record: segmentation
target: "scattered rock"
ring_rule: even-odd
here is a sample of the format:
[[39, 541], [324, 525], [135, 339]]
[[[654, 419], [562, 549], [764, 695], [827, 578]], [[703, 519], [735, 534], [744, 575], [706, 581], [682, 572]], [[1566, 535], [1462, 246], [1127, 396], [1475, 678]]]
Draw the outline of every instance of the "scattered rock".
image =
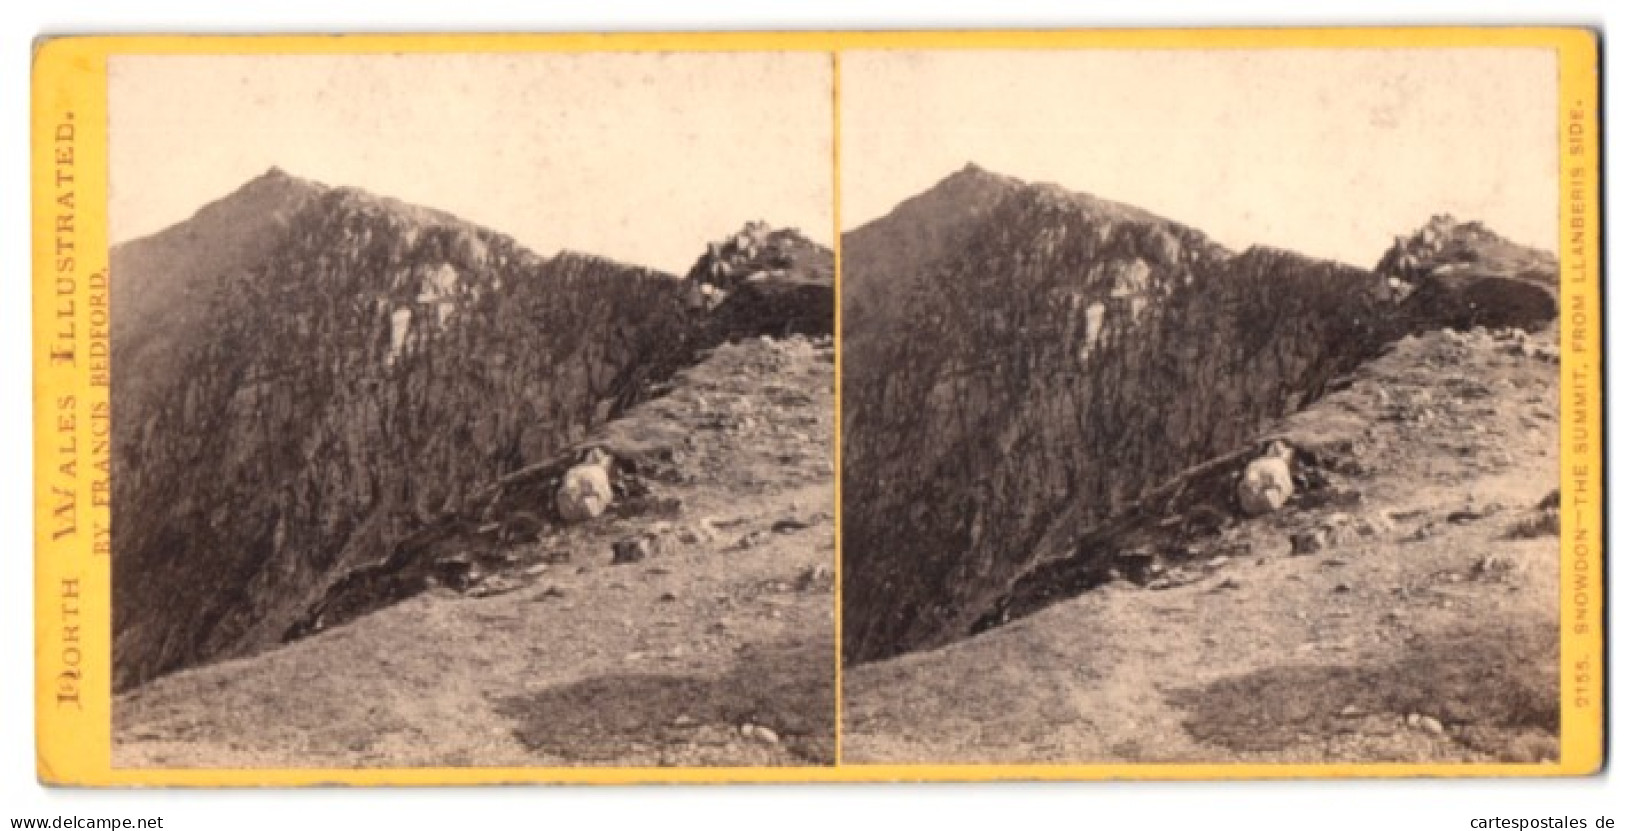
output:
[[528, 511], [516, 511], [499, 524], [499, 541], [503, 544], [536, 542], [546, 526], [536, 515]]
[[613, 544], [612, 564], [619, 565], [640, 562], [648, 558], [652, 552], [647, 538], [641, 537], [622, 539]]
[[465, 591], [480, 579], [481, 575], [472, 558], [467, 552], [460, 551], [437, 560], [432, 569], [431, 578], [439, 584], [460, 591]]
[[1425, 541], [1433, 537], [1435, 533], [1435, 525], [1431, 522], [1427, 522], [1420, 525], [1410, 534], [1403, 538], [1403, 542], [1420, 542]]
[[661, 594], [658, 598], [659, 602], [674, 602], [678, 599], [676, 594], [668, 591]]
[[810, 527], [808, 523], [794, 518], [788, 518], [775, 521], [771, 526], [771, 530], [776, 533], [790, 533]]
[[702, 523], [683, 527], [676, 532], [677, 539], [684, 544], [693, 545], [698, 545], [712, 542], [715, 537], [715, 532], [710, 526]]
[[832, 570], [828, 566], [820, 565], [814, 565], [803, 569], [798, 575], [795, 581], [795, 590], [801, 592], [805, 592], [817, 589], [832, 589], [834, 582]]
[[565, 591], [558, 587], [550, 585], [541, 591], [532, 596], [532, 600], [539, 602], [551, 599], [562, 598], [566, 595]]
[[1137, 584], [1144, 585], [1153, 577], [1163, 571], [1163, 565], [1158, 562], [1155, 553], [1145, 549], [1133, 549], [1115, 552], [1113, 569], [1127, 579]]
[[524, 584], [516, 580], [499, 575], [495, 575], [483, 580], [469, 589], [466, 594], [473, 597], [480, 598], [508, 593], [521, 588]]
[[1532, 514], [1519, 519], [1507, 532], [1506, 536], [1511, 539], [1532, 539], [1544, 536], [1555, 536], [1560, 533], [1561, 517], [1558, 508], [1539, 508]]
[[1492, 553], [1479, 558], [1469, 570], [1468, 578], [1477, 581], [1498, 581], [1503, 580], [1517, 571], [1518, 565], [1516, 561], [1502, 554]]
[[1291, 536], [1292, 555], [1297, 556], [1310, 555], [1324, 550], [1328, 543], [1328, 535], [1325, 529], [1317, 527], [1309, 530], [1296, 533]]
[[1553, 489], [1536, 505], [1537, 509], [1542, 510], [1555, 510], [1560, 508], [1561, 504], [1561, 493], [1559, 489]]
[[766, 727], [745, 722], [739, 729], [741, 735], [747, 738], [754, 739], [765, 744], [779, 744], [779, 738], [776, 732]]
[[1379, 512], [1362, 516], [1354, 523], [1354, 531], [1362, 537], [1380, 537], [1392, 532], [1394, 525], [1391, 519], [1384, 513]]
[[[674, 518], [681, 516], [685, 506], [683, 501], [680, 497], [668, 496], [647, 501], [644, 508], [645, 512], [653, 515]], [[669, 528], [671, 523], [663, 523]]]
[[1503, 510], [1501, 505], [1491, 502], [1480, 507], [1468, 506], [1450, 513], [1446, 516], [1446, 521], [1453, 524], [1465, 524], [1477, 521], [1493, 516]]

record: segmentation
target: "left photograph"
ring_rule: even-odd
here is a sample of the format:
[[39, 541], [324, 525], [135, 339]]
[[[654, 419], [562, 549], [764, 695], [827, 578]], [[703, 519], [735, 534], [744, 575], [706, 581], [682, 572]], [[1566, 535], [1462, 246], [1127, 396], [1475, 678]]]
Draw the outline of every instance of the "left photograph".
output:
[[831, 56], [827, 53], [592, 53], [114, 56], [108, 60], [108, 217], [111, 240], [113, 766], [126, 768], [811, 766], [835, 764], [835, 391]]

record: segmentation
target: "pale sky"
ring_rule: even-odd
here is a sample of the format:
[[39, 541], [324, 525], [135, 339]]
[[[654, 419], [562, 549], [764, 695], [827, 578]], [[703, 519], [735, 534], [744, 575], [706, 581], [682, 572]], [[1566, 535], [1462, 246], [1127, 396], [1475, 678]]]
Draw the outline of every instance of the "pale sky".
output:
[[1514, 241], [1555, 250], [1558, 224], [1556, 54], [1546, 49], [1411, 49], [1407, 50], [1273, 50], [869, 51], [842, 53], [842, 226], [849, 230], [877, 217], [971, 161], [997, 172], [1132, 204], [1203, 231], [1230, 248], [1267, 244], [1370, 268], [1398, 234], [1411, 232], [1437, 212], [1480, 221]]
[[110, 231], [117, 242], [162, 230], [276, 165], [293, 175], [336, 186], [349, 185], [442, 210], [507, 234], [544, 256], [566, 248], [683, 274], [711, 241], [755, 218], [794, 228], [827, 245], [833, 237], [831, 60], [823, 53], [744, 53], [528, 54], [272, 56], [115, 56], [109, 63]]

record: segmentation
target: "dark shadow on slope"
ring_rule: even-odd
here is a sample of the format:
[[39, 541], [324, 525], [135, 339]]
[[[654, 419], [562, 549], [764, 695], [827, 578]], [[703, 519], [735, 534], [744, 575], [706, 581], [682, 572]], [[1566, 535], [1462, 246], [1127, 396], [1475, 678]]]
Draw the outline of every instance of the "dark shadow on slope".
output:
[[1543, 327], [1557, 317], [1557, 299], [1553, 289], [1529, 280], [1478, 274], [1431, 275], [1418, 283], [1415, 292], [1408, 298], [1407, 307], [1416, 331], [1447, 327], [1466, 332], [1476, 326], [1489, 328], [1518, 327], [1532, 330]]
[[[751, 646], [740, 653], [732, 670], [719, 677], [648, 673], [632, 673], [602, 676], [498, 701], [497, 711], [515, 722], [514, 735], [529, 751], [585, 765], [688, 764], [700, 752], [708, 765], [784, 764], [781, 754], [761, 752], [780, 747], [794, 758], [791, 764], [833, 765], [835, 743], [833, 642], [813, 640]], [[777, 743], [740, 735], [739, 728], [746, 724], [768, 727], [778, 735]], [[707, 753], [699, 745], [713, 745]]]
[[1169, 696], [1170, 702], [1191, 711], [1184, 728], [1196, 740], [1242, 752], [1274, 752], [1298, 745], [1319, 743], [1346, 731], [1355, 720], [1374, 716], [1392, 721], [1415, 713], [1437, 719], [1450, 737], [1465, 746], [1509, 762], [1538, 762], [1538, 748], [1553, 747], [1559, 726], [1558, 631], [1547, 622], [1504, 622], [1502, 626], [1469, 633], [1453, 633], [1416, 644], [1399, 660], [1380, 665], [1280, 666], [1218, 680], [1205, 686], [1175, 690]]
[[[966, 634], [977, 634], [1016, 620], [1120, 578], [1143, 587], [1150, 584], [1158, 571], [1194, 560], [1239, 553], [1213, 546], [1223, 529], [1248, 519], [1236, 503], [1235, 482], [1263, 444], [1214, 458], [1172, 477], [1123, 511], [1086, 530], [1059, 524], [1053, 532], [1076, 541], [1069, 556], [1037, 563], [1012, 583], [1008, 591], [993, 601]], [[1286, 436], [1296, 451], [1291, 466], [1296, 492], [1289, 505], [1304, 510], [1359, 495], [1335, 486], [1336, 477], [1359, 471], [1352, 444], [1346, 441], [1316, 442], [1305, 436]]]

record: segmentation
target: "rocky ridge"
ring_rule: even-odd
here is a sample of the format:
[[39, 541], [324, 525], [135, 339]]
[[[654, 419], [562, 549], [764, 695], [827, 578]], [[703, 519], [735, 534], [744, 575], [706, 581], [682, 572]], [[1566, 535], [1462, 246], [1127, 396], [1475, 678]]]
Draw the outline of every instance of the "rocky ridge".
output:
[[[370, 583], [360, 575], [395, 570], [442, 529], [470, 522], [484, 528], [492, 485], [517, 471], [560, 464], [588, 434], [665, 390], [672, 377], [721, 343], [766, 333], [817, 332], [817, 312], [787, 301], [767, 308], [727, 302], [711, 310], [690, 308], [684, 280], [586, 255], [536, 256], [507, 237], [439, 213], [351, 189], [316, 186], [274, 170], [174, 229], [114, 248], [114, 299], [135, 298], [114, 337], [115, 477], [115, 688], [127, 688], [183, 666], [256, 652], [305, 630], [337, 587]], [[391, 584], [362, 606], [411, 593], [404, 585]], [[794, 327], [773, 314], [798, 314]]]
[[[913, 264], [893, 263], [885, 281], [860, 273], [871, 241], [923, 237], [913, 205], [953, 203], [928, 193], [843, 238], [848, 283], [869, 283], [886, 297], [847, 324], [844, 384], [844, 656], [855, 663], [940, 646], [984, 628], [1007, 611], [1005, 594], [1037, 564], [1092, 556], [1089, 534], [1199, 467], [1247, 452], [1267, 425], [1320, 399], [1399, 338], [1471, 320], [1539, 329], [1556, 313], [1548, 290], [1527, 274], [1517, 281], [1540, 295], [1505, 291], [1501, 274], [1466, 268], [1418, 277], [1414, 291], [1398, 293], [1388, 276], [1264, 247], [1232, 253], [1193, 229], [1130, 208], [1050, 186], [1030, 186], [970, 169], [943, 181], [943, 191], [986, 193], [985, 203], [968, 206], [956, 224], [934, 214], [924, 225], [956, 227], [955, 238]], [[1488, 233], [1463, 225], [1446, 237], [1489, 240]], [[1465, 243], [1437, 247], [1460, 261]]]

